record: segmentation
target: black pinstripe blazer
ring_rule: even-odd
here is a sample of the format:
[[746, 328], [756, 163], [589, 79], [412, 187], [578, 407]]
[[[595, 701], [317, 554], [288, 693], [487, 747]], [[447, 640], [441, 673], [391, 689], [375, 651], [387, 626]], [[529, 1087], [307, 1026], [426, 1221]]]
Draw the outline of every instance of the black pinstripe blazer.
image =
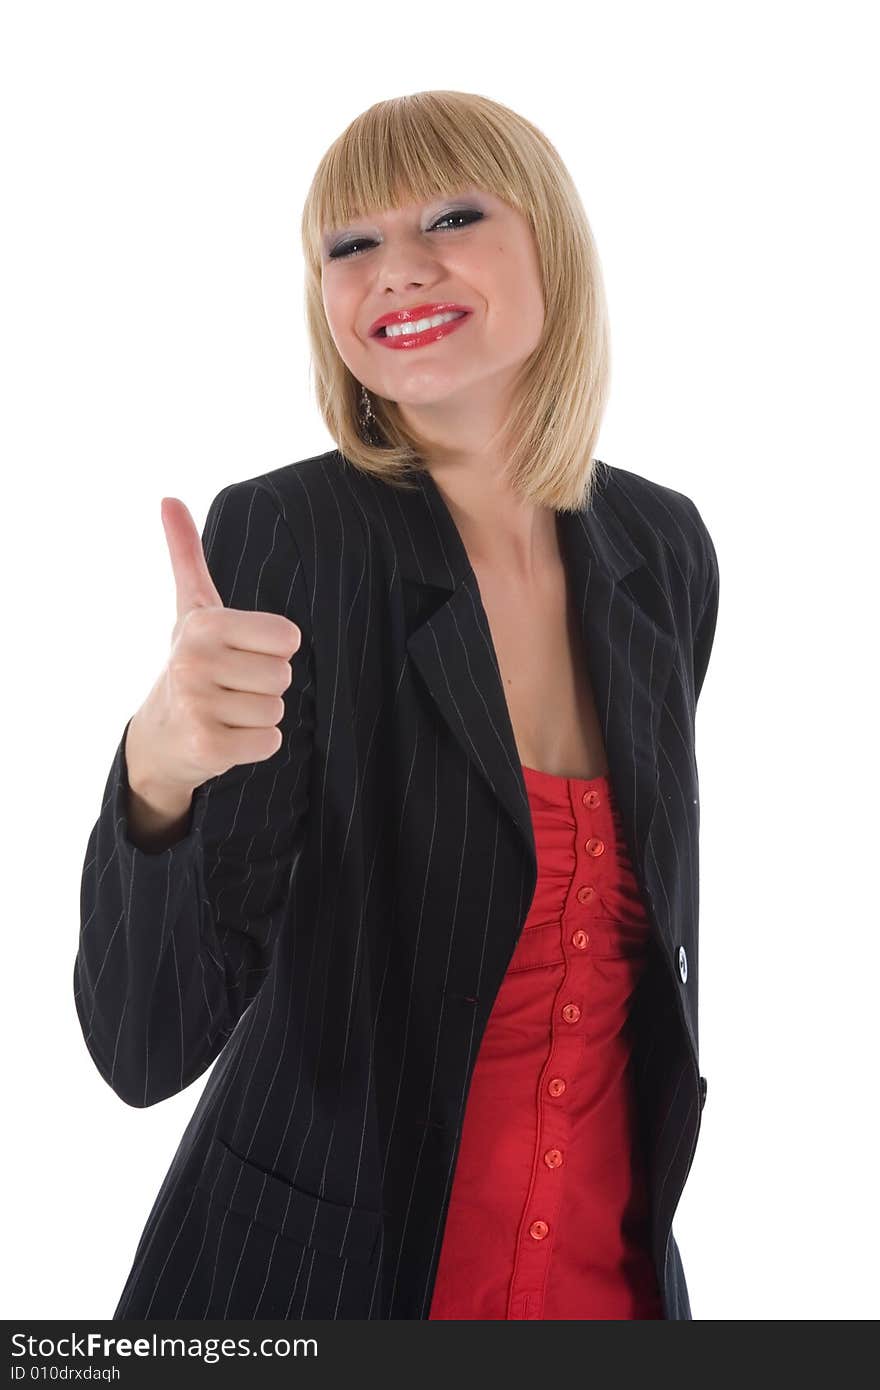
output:
[[[538, 866], [530, 810], [492, 638], [473, 569], [449, 509], [427, 470], [411, 495], [366, 477], [333, 451], [225, 487], [212, 502], [202, 537], [210, 572], [226, 606], [284, 613], [302, 628], [276, 756], [211, 779], [195, 791], [187, 833], [163, 852], [145, 853], [127, 837], [124, 727], [85, 856], [73, 993], [84, 1039], [101, 1077], [132, 1107], [150, 1106], [188, 1086], [217, 1059], [147, 1219], [114, 1318], [427, 1319], [470, 1080], [487, 1019], [532, 900]], [[688, 1291], [671, 1222], [695, 1153], [706, 1086], [698, 1062], [698, 779], [694, 713], [713, 641], [718, 603], [717, 554], [699, 512], [688, 496], [628, 471], [602, 464], [591, 506], [558, 516], [563, 559], [578, 611], [614, 789], [651, 924], [649, 963], [633, 1001], [634, 1073], [651, 1196], [652, 1251], [668, 1319], [690, 1319]]]

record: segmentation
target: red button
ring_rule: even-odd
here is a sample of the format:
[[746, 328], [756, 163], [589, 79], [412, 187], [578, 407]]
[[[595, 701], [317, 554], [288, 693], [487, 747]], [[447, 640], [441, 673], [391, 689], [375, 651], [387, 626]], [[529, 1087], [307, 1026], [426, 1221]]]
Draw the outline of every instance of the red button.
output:
[[555, 1097], [561, 1095], [566, 1088], [566, 1082], [561, 1078], [552, 1078], [548, 1084], [548, 1089], [551, 1095]]
[[605, 849], [605, 844], [600, 838], [592, 837], [586, 841], [584, 847], [589, 855], [596, 857], [604, 853]]
[[534, 1239], [539, 1240], [545, 1238], [549, 1231], [549, 1227], [546, 1222], [539, 1220], [535, 1220], [531, 1225], [529, 1229], [531, 1234]]
[[601, 803], [598, 792], [594, 789], [590, 789], [583, 792], [582, 800], [584, 805], [591, 808], [597, 808]]
[[569, 1003], [562, 1008], [562, 1015], [566, 1022], [574, 1023], [580, 1018], [581, 1012], [579, 1006], [573, 1003]]
[[591, 886], [586, 885], [579, 888], [577, 892], [578, 899], [581, 903], [585, 903], [593, 898], [595, 892], [595, 888]]
[[572, 943], [579, 949], [585, 949], [589, 941], [589, 937], [587, 933], [582, 930], [577, 930], [572, 936]]
[[544, 1156], [545, 1162], [548, 1167], [555, 1168], [562, 1164], [563, 1160], [563, 1155], [559, 1149], [551, 1149], [546, 1152]]

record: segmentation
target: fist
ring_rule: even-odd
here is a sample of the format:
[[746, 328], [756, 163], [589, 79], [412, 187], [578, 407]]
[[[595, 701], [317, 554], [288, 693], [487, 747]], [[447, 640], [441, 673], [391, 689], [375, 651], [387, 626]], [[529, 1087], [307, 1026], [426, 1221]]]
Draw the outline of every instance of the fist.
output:
[[130, 781], [140, 773], [155, 787], [176, 795], [194, 790], [205, 781], [240, 764], [248, 764], [270, 758], [281, 747], [282, 735], [278, 726], [286, 710], [282, 696], [294, 677], [291, 661], [302, 641], [301, 628], [282, 614], [226, 608], [210, 576], [199, 533], [185, 504], [175, 497], [162, 498], [162, 519], [175, 582], [177, 615], [167, 661], [149, 695], [130, 723], [126, 751]]

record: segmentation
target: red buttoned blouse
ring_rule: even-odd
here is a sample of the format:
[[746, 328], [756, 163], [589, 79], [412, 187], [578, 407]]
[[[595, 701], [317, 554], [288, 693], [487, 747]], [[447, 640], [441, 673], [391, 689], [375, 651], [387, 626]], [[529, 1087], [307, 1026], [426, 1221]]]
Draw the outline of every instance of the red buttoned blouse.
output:
[[649, 1244], [649, 1204], [631, 1079], [628, 1004], [645, 962], [649, 926], [623, 837], [619, 813], [608, 776], [586, 779], [549, 774], [522, 765], [535, 830], [538, 876], [534, 898], [484, 1033], [470, 1089], [429, 1319], [656, 1319], [664, 1316]]

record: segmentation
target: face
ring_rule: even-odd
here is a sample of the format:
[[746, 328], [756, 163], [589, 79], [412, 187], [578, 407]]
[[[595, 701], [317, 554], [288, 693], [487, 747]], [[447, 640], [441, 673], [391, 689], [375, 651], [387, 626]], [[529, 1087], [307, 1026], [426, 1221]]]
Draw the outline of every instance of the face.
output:
[[[545, 317], [537, 254], [531, 227], [520, 212], [488, 192], [472, 186], [451, 195], [370, 215], [342, 228], [326, 229], [322, 247], [322, 287], [325, 312], [334, 343], [350, 371], [371, 393], [397, 403], [403, 417], [417, 435], [430, 439], [459, 436], [463, 427], [482, 432], [499, 429], [504, 421], [516, 372], [540, 342]], [[410, 337], [373, 337], [374, 321], [397, 310], [451, 304], [468, 313], [439, 328]], [[418, 319], [433, 317], [440, 310], [419, 310]]]

